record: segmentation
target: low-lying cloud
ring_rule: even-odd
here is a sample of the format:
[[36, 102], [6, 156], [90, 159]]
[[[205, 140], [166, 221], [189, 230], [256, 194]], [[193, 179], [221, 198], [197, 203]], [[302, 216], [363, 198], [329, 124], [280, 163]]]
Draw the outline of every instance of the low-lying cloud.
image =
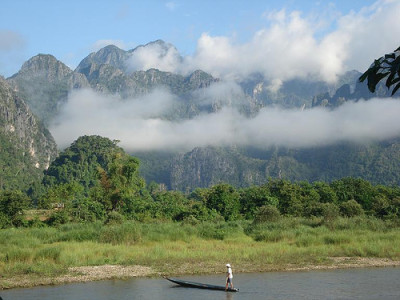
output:
[[194, 148], [211, 145], [218, 146], [238, 145], [242, 146], [251, 145], [265, 147], [274, 145], [292, 147], [307, 147], [327, 145], [344, 141], [362, 142], [377, 141], [400, 136], [400, 123], [398, 119], [400, 112], [400, 101], [391, 99], [375, 99], [367, 101], [349, 102], [332, 111], [322, 108], [285, 110], [265, 107], [253, 118], [245, 117], [234, 108], [226, 106], [217, 112], [199, 115], [195, 118], [178, 121], [172, 121], [160, 117], [171, 110], [177, 103], [177, 98], [165, 91], [159, 90], [145, 96], [133, 99], [123, 99], [99, 94], [91, 90], [81, 90], [73, 93], [50, 129], [58, 145], [62, 148], [67, 147], [81, 135], [99, 135], [114, 139], [121, 140], [120, 144], [127, 152], [157, 150], [190, 150]]

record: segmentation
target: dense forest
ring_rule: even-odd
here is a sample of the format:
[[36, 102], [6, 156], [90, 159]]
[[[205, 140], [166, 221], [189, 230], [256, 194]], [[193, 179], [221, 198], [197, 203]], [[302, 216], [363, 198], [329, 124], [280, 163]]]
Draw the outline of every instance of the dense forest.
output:
[[207, 188], [199, 188], [187, 193], [174, 190], [167, 190], [164, 185], [153, 182], [146, 184], [139, 172], [139, 160], [129, 155], [113, 141], [99, 136], [82, 136], [62, 152], [45, 173], [42, 184], [33, 186], [27, 195], [21, 191], [5, 190], [0, 193], [0, 228], [19, 227], [54, 226], [71, 222], [88, 222], [101, 221], [106, 223], [121, 222], [125, 220], [134, 220], [144, 222], [153, 220], [178, 221], [197, 223], [204, 221], [230, 221], [244, 219], [259, 222], [273, 221], [283, 216], [292, 216], [309, 218], [318, 217], [327, 220], [339, 217], [370, 216], [383, 219], [397, 219], [400, 215], [400, 188], [396, 186], [373, 185], [368, 181], [358, 178], [347, 177], [329, 182], [293, 182], [283, 179], [270, 179], [264, 184], [241, 188], [222, 182]]

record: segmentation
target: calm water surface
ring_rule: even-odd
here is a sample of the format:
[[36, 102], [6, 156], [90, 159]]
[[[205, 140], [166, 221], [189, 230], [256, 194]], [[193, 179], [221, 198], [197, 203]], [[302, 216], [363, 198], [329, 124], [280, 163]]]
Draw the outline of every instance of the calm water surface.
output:
[[[240, 288], [240, 292], [232, 293], [180, 287], [164, 279], [148, 279], [142, 278], [126, 280], [113, 280], [45, 287], [41, 287], [0, 291], [0, 296], [5, 300], [42, 299], [62, 300], [81, 299], [95, 300], [117, 299], [121, 300], [128, 299], [165, 299], [188, 300], [206, 299], [210, 300], [227, 299], [231, 300], [248, 299], [254, 300], [259, 299], [400, 299], [400, 268], [375, 268], [324, 271], [290, 272], [256, 273], [248, 274], [234, 274], [234, 286]], [[185, 276], [180, 278], [187, 280], [220, 285], [224, 285], [224, 274], [216, 276]]]

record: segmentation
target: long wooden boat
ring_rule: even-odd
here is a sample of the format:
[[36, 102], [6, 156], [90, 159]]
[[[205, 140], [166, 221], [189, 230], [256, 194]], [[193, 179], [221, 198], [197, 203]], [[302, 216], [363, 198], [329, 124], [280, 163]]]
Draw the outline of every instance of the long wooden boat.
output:
[[[172, 282], [180, 285], [186, 287], [196, 288], [205, 289], [218, 290], [225, 291], [225, 290], [225, 286], [212, 285], [188, 281], [172, 278], [165, 277], [165, 279], [166, 279]], [[226, 291], [233, 292], [237, 292], [240, 290], [236, 288], [231, 288], [229, 287]]]

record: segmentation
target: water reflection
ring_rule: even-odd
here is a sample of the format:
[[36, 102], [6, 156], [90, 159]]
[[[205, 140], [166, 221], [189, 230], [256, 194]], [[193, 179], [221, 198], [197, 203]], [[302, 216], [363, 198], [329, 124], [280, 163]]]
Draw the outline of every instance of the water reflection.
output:
[[226, 293], [226, 300], [230, 300], [234, 299], [233, 293]]

